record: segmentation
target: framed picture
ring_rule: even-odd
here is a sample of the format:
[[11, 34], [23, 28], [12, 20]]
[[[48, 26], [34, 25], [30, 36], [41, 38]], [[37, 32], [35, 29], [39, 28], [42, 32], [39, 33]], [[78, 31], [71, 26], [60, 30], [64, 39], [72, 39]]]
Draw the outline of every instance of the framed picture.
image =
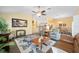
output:
[[63, 26], [61, 25], [63, 24], [59, 24], [59, 27]]
[[66, 24], [63, 24], [63, 26], [66, 26]]
[[16, 37], [25, 36], [26, 35], [26, 31], [24, 30], [16, 30]]
[[27, 20], [20, 19], [14, 18], [12, 18], [12, 27], [27, 27]]

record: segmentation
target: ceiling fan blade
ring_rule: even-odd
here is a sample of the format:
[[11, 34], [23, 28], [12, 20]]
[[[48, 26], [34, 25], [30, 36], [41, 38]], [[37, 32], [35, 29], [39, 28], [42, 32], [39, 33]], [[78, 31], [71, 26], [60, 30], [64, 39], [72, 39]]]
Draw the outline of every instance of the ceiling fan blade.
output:
[[47, 12], [44, 10], [42, 11], [40, 12], [42, 13]]
[[43, 14], [41, 15], [45, 15], [47, 14]]
[[47, 10], [50, 10], [52, 8], [47, 8]]
[[38, 12], [32, 11], [33, 13], [37, 13]]
[[37, 15], [35, 13], [31, 15]]

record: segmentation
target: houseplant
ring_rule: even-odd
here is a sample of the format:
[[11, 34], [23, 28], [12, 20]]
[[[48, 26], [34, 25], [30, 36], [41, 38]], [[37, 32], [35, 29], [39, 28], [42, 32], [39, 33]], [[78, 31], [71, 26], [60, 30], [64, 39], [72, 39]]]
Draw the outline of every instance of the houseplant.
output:
[[7, 38], [4, 36], [3, 35], [10, 33], [8, 27], [8, 25], [5, 19], [1, 17], [0, 18], [0, 52], [6, 49], [7, 48], [3, 49], [2, 48], [2, 47], [6, 47], [8, 43]]
[[8, 25], [4, 18], [0, 17], [0, 34], [3, 34], [8, 33], [9, 29], [8, 30]]

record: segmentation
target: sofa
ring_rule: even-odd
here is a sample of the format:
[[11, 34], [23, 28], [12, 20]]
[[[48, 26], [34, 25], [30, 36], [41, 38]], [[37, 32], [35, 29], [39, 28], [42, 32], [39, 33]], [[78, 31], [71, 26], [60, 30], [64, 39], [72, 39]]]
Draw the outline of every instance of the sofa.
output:
[[58, 41], [57, 42], [54, 46], [63, 50], [70, 53], [74, 52], [74, 41], [72, 36], [65, 34], [61, 34], [60, 40]]

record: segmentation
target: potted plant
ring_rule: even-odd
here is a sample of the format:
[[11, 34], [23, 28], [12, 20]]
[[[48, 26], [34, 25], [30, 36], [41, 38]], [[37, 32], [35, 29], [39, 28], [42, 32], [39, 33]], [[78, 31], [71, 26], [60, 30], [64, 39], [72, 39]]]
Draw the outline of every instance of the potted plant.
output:
[[9, 32], [8, 25], [6, 21], [4, 21], [6, 20], [1, 17], [0, 18], [0, 34], [4, 34]]
[[[5, 22], [5, 18], [4, 20], [1, 16], [0, 19], [0, 53], [3, 46], [4, 48], [6, 45], [7, 43], [8, 45], [8, 41], [6, 37], [5, 36], [6, 34], [10, 34], [10, 30], [8, 29], [8, 25], [6, 21]], [[6, 46], [5, 50], [7, 48]], [[2, 49], [2, 51], [3, 51], [3, 50]]]

